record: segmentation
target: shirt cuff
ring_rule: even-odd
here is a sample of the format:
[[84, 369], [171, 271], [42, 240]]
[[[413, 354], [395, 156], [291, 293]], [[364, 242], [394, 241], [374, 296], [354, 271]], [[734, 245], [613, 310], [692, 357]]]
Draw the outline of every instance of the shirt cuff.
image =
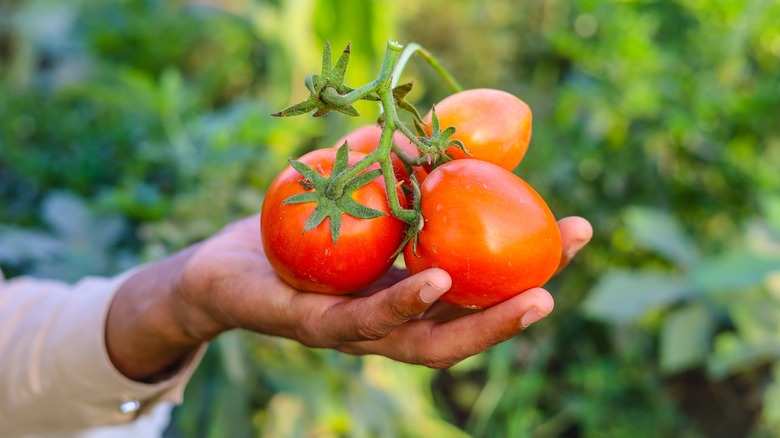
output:
[[[70, 353], [62, 356], [63, 361], [56, 366], [60, 379], [73, 379], [73, 370], [91, 367], [87, 378], [77, 380], [67, 387], [74, 394], [93, 394], [89, 401], [101, 415], [107, 415], [119, 421], [127, 421], [128, 417], [132, 418], [149, 409], [157, 403], [164, 401], [181, 403], [185, 386], [205, 352], [206, 344], [202, 345], [177, 373], [163, 381], [151, 384], [143, 383], [129, 379], [116, 369], [111, 361], [107, 351], [105, 335], [106, 322], [109, 309], [115, 295], [125, 281], [138, 270], [134, 269], [108, 281], [101, 279], [87, 279], [76, 285], [73, 292], [83, 296], [61, 315], [60, 321], [61, 327], [70, 327], [73, 332], [63, 339], [56, 336], [51, 337], [52, 349], [59, 345], [65, 345], [67, 338], [80, 338], [86, 341], [75, 344]], [[95, 358], [94, 363], [91, 359], [85, 365], [82, 358]]]
[[109, 308], [116, 293], [122, 285], [137, 270], [132, 270], [113, 278], [86, 278], [72, 287], [56, 282], [25, 279], [14, 283], [15, 292], [27, 296], [28, 300], [42, 302], [35, 309], [39, 315], [25, 319], [27, 329], [20, 328], [16, 340], [23, 343], [11, 367], [13, 375], [22, 379], [14, 384], [6, 403], [0, 403], [0, 418], [5, 417], [20, 427], [17, 431], [43, 433], [76, 431], [95, 426], [125, 423], [132, 421], [161, 402], [181, 403], [186, 384], [206, 351], [206, 343], [172, 376], [166, 380], [152, 384], [141, 383], [127, 378], [115, 368], [108, 355], [105, 336], [106, 321]]

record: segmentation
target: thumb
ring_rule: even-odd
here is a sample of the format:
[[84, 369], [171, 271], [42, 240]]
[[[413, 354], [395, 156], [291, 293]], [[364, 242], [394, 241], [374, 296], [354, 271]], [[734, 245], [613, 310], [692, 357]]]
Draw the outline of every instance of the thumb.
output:
[[444, 270], [434, 268], [416, 274], [384, 290], [370, 296], [343, 302], [333, 307], [323, 316], [328, 326], [333, 327], [333, 336], [342, 341], [355, 341], [374, 340], [382, 338], [399, 326], [423, 312], [451, 287], [452, 281], [449, 275]]

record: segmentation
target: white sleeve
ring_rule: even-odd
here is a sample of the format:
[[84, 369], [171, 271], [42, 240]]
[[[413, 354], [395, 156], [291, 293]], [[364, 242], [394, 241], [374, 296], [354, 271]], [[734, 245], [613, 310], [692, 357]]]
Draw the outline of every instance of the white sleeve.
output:
[[113, 278], [87, 278], [72, 286], [60, 282], [22, 278], [6, 281], [0, 276], [0, 398], [0, 436], [7, 437], [76, 431], [96, 426], [131, 422], [160, 402], [180, 403], [185, 386], [205, 351], [205, 344], [198, 352], [176, 375], [161, 383], [145, 384], [130, 380], [117, 371], [109, 359], [105, 342], [105, 327], [108, 310], [115, 293], [129, 273]]

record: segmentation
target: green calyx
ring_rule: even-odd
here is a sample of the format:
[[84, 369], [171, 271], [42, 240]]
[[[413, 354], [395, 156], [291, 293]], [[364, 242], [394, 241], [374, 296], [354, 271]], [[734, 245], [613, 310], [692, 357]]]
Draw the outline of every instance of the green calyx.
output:
[[331, 43], [326, 42], [323, 52], [322, 69], [321, 74], [311, 74], [305, 80], [305, 84], [311, 95], [303, 101], [271, 115], [278, 117], [286, 117], [304, 114], [314, 111], [313, 116], [320, 117], [333, 110], [351, 116], [360, 116], [352, 104], [358, 100], [379, 101], [379, 97], [374, 94], [373, 86], [357, 90], [344, 84], [344, 79], [350, 55], [350, 44], [348, 43], [335, 65], [332, 64]]
[[290, 159], [291, 166], [302, 175], [303, 179], [299, 181], [306, 192], [294, 195], [284, 200], [284, 204], [299, 204], [312, 202], [317, 204], [316, 208], [304, 225], [304, 233], [313, 229], [320, 225], [326, 218], [330, 218], [330, 229], [332, 240], [335, 247], [340, 234], [343, 214], [347, 214], [360, 219], [371, 219], [387, 215], [384, 212], [370, 208], [355, 201], [352, 196], [355, 191], [382, 175], [382, 171], [378, 169], [366, 171], [349, 180], [338, 197], [328, 196], [328, 187], [344, 172], [348, 169], [348, 148], [346, 144], [338, 149], [333, 170], [330, 177], [326, 177], [302, 162]]
[[434, 168], [453, 159], [445, 152], [451, 147], [455, 147], [461, 150], [467, 155], [471, 155], [462, 141], [450, 138], [456, 133], [456, 128], [451, 126], [442, 131], [435, 107], [432, 108], [431, 127], [431, 135], [418, 137], [421, 144], [417, 146], [429, 157], [429, 163]]
[[[331, 175], [327, 178], [302, 162], [290, 160], [291, 165], [303, 176], [300, 182], [304, 192], [285, 199], [284, 204], [316, 203], [316, 207], [304, 226], [304, 233], [319, 226], [326, 218], [330, 218], [330, 229], [334, 246], [338, 240], [341, 230], [343, 213], [361, 219], [373, 219], [387, 214], [360, 204], [353, 199], [354, 192], [381, 175], [385, 186], [388, 210], [393, 217], [407, 224], [407, 232], [402, 245], [396, 252], [396, 257], [411, 240], [416, 254], [416, 240], [424, 222], [420, 208], [421, 200], [419, 183], [414, 176], [412, 167], [430, 163], [437, 165], [450, 159], [445, 152], [449, 147], [456, 146], [468, 154], [462, 142], [451, 138], [456, 128], [440, 129], [439, 121], [434, 111], [431, 137], [425, 134], [423, 118], [407, 97], [412, 89], [412, 83], [397, 85], [396, 81], [412, 54], [419, 54], [440, 74], [454, 92], [462, 88], [428, 51], [413, 42], [408, 48], [389, 40], [381, 68], [376, 79], [356, 89], [343, 84], [350, 55], [349, 43], [333, 66], [330, 44], [326, 43], [323, 52], [322, 73], [309, 75], [304, 83], [310, 94], [307, 99], [271, 115], [283, 117], [312, 113], [315, 118], [334, 111], [353, 116], [359, 115], [353, 104], [359, 100], [379, 101], [380, 110], [379, 123], [383, 130], [377, 148], [352, 166], [348, 165], [348, 149], [346, 144], [339, 148]], [[413, 209], [405, 208], [396, 189], [402, 182], [396, 181], [390, 153], [399, 157], [410, 174], [413, 196]], [[419, 157], [410, 156], [392, 140], [395, 131], [399, 131], [423, 152]], [[417, 130], [416, 136], [399, 117], [398, 110], [408, 111]], [[369, 170], [377, 162], [381, 169]], [[402, 186], [408, 193], [408, 187]]]

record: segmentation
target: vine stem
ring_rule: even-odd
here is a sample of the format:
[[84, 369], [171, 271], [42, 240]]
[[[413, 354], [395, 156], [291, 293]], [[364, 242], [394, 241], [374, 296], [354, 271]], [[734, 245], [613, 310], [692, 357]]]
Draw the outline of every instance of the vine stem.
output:
[[406, 209], [400, 204], [390, 155], [393, 151], [408, 165], [417, 165], [424, 164], [424, 157], [416, 158], [410, 156], [393, 144], [393, 133], [398, 130], [420, 149], [425, 149], [425, 145], [409, 129], [400, 119], [397, 113], [393, 93], [402, 72], [411, 57], [415, 54], [420, 54], [442, 78], [453, 93], [462, 91], [463, 87], [439, 62], [434, 56], [419, 44], [411, 43], [405, 47], [395, 42], [389, 40], [380, 73], [375, 80], [345, 95], [327, 95], [325, 100], [329, 103], [341, 106], [349, 105], [360, 98], [376, 92], [380, 100], [380, 107], [385, 116], [385, 121], [377, 148], [361, 160], [334, 177], [325, 194], [333, 200], [343, 196], [344, 189], [349, 182], [378, 161], [382, 171], [390, 211], [393, 216], [411, 225], [419, 221], [419, 212], [414, 209]]
[[393, 134], [397, 125], [402, 125], [398, 118], [395, 108], [394, 101], [392, 94], [392, 88], [388, 83], [385, 88], [381, 88], [378, 93], [380, 98], [381, 105], [385, 111], [386, 117], [380, 138], [380, 143], [376, 151], [384, 158], [380, 163], [386, 187], [389, 207], [393, 216], [409, 224], [414, 223], [418, 218], [418, 211], [405, 209], [400, 205], [390, 154], [393, 142]]
[[451, 73], [426, 49], [417, 43], [412, 42], [407, 45], [401, 54], [393, 74], [393, 80], [391, 84], [391, 88], [395, 87], [400, 79], [401, 73], [411, 57], [415, 54], [420, 54], [423, 58], [443, 79], [452, 93], [463, 91], [463, 87]]

